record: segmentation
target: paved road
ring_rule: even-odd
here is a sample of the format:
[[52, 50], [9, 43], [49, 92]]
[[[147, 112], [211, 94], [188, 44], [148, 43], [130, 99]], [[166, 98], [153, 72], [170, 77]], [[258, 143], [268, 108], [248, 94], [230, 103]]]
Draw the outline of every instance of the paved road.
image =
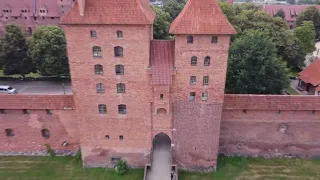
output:
[[72, 90], [70, 82], [65, 83], [64, 87], [61, 82], [41, 81], [0, 81], [0, 85], [8, 85], [13, 87], [13, 88], [17, 89], [19, 95], [20, 94], [67, 94], [72, 94]]

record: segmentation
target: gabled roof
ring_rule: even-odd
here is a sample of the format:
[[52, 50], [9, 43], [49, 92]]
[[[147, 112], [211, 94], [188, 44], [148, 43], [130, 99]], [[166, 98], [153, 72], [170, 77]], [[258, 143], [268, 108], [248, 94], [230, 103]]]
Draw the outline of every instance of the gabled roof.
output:
[[151, 43], [150, 61], [150, 65], [152, 77], [152, 84], [161, 85], [173, 84], [172, 83], [172, 78], [174, 71], [174, 49], [175, 45], [173, 40], [152, 40]]
[[73, 7], [63, 19], [62, 18], [61, 24], [129, 24], [152, 24], [155, 18], [155, 14], [145, 0], [87, 0], [85, 2], [84, 15], [81, 17], [78, 4], [78, 0]]
[[170, 33], [175, 34], [228, 34], [226, 35], [236, 34], [234, 27], [230, 23], [223, 13], [218, 4], [217, 0], [188, 0], [183, 10], [178, 16], [171, 24], [170, 29]]
[[320, 60], [316, 60], [307, 67], [302, 71], [299, 74], [299, 78], [305, 82], [308, 83], [313, 84], [311, 85], [316, 86], [320, 84]]

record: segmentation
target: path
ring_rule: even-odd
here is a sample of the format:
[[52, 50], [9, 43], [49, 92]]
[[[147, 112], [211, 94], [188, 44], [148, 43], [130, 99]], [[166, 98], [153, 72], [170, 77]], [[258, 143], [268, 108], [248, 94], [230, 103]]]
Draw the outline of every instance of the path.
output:
[[19, 95], [20, 94], [67, 94], [72, 94], [71, 82], [66, 82], [63, 87], [63, 85], [62, 82], [42, 81], [0, 81], [0, 85], [6, 85], [11, 86], [16, 89], [17, 89]]
[[170, 150], [167, 146], [160, 146], [162, 147], [158, 147], [153, 150], [153, 156], [151, 168], [147, 175], [147, 180], [171, 180], [171, 172], [172, 158], [172, 154]]

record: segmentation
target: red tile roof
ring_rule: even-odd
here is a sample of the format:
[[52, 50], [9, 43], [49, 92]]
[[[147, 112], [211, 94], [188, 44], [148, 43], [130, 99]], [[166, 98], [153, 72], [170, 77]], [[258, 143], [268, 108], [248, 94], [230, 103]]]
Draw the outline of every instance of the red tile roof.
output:
[[73, 109], [75, 108], [74, 104], [73, 97], [72, 95], [21, 95], [17, 94], [19, 95], [0, 95], [0, 109], [62, 109]]
[[[278, 10], [282, 9], [285, 13], [285, 20], [288, 21], [296, 21], [296, 18], [302, 11], [311, 6], [312, 5], [265, 5], [264, 7], [264, 11], [265, 11], [271, 15], [274, 16], [278, 11]], [[320, 9], [320, 6], [315, 6], [319, 9]]]
[[298, 96], [278, 95], [251, 95], [231, 94], [226, 94], [224, 97], [224, 103], [223, 108], [227, 110], [320, 110], [320, 96], [312, 96], [308, 95], [304, 96], [302, 95]]
[[218, 5], [217, 0], [188, 0], [183, 10], [178, 16], [172, 23], [170, 27], [170, 33], [175, 34], [237, 34], [234, 28], [229, 22]]
[[174, 72], [174, 49], [175, 45], [173, 40], [152, 40], [151, 43], [150, 65], [152, 76], [152, 84], [162, 85], [163, 84], [172, 84], [172, 76]]
[[145, 0], [87, 0], [86, 3], [84, 16], [80, 16], [79, 8], [77, 1], [75, 5], [61, 21], [61, 24], [152, 24], [155, 18], [155, 14], [150, 7], [149, 4], [145, 4]]
[[299, 78], [305, 82], [308, 83], [313, 84], [311, 85], [316, 86], [320, 84], [320, 60], [316, 60], [312, 63], [302, 71], [299, 74]]

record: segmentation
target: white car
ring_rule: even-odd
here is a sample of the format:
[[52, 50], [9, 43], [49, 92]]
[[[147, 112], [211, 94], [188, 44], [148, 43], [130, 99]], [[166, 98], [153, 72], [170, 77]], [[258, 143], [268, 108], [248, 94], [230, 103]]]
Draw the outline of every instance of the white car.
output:
[[10, 86], [6, 86], [0, 85], [0, 94], [17, 94], [17, 93], [16, 89], [15, 89]]

